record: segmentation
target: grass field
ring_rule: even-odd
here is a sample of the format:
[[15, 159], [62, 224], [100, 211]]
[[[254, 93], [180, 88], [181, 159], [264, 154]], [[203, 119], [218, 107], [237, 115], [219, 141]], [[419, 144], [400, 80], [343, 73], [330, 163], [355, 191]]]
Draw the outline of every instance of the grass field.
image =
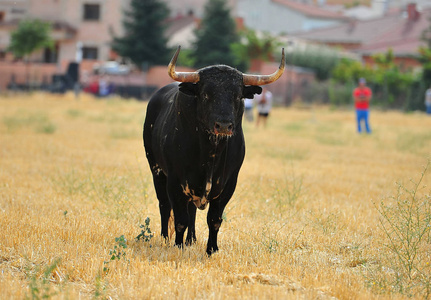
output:
[[[36, 93], [30, 96], [20, 95], [0, 96], [0, 299], [46, 298], [63, 299], [93, 298], [108, 299], [306, 299], [400, 299], [410, 296], [417, 298], [431, 297], [430, 174], [425, 170], [431, 151], [431, 118], [422, 113], [371, 112], [372, 135], [356, 134], [353, 110], [332, 110], [325, 107], [297, 108], [278, 108], [273, 111], [266, 129], [244, 123], [247, 152], [235, 194], [226, 208], [219, 236], [219, 252], [208, 258], [205, 253], [207, 235], [206, 212], [197, 211], [197, 244], [181, 250], [161, 240], [158, 205], [142, 143], [142, 129], [147, 103], [115, 99], [97, 100], [84, 95], [78, 102], [70, 95], [59, 96]], [[141, 232], [144, 239], [135, 239]]]

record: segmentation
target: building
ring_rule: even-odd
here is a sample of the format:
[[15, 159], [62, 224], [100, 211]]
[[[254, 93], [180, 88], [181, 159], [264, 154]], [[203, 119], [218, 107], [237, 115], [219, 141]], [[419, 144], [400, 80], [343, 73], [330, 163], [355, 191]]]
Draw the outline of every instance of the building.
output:
[[318, 29], [312, 31], [292, 33], [291, 36], [313, 42], [341, 48], [349, 50], [360, 55], [366, 64], [373, 64], [373, 55], [379, 53], [385, 53], [390, 49], [393, 51], [397, 64], [403, 68], [415, 68], [422, 65], [414, 58], [418, 56], [418, 48], [424, 44], [421, 38], [422, 32], [430, 26], [431, 8], [423, 9], [419, 11], [414, 3], [410, 3], [405, 9], [389, 12], [381, 17], [369, 20], [354, 20], [349, 23], [322, 29]]
[[[167, 4], [171, 11], [171, 17], [178, 17], [190, 15], [193, 15], [198, 18], [202, 18], [204, 13], [205, 6], [209, 0], [162, 0]], [[238, 0], [226, 0], [227, 6], [231, 9], [232, 15], [236, 15], [236, 4]]]
[[334, 26], [346, 23], [350, 20], [341, 13], [322, 9], [319, 6], [291, 0], [238, 0], [237, 5], [237, 15], [243, 19], [246, 27], [259, 31], [266, 31], [276, 35], [300, 31], [305, 31]]
[[[6, 49], [9, 43], [10, 32], [15, 29], [21, 19], [39, 19], [50, 22], [52, 26], [52, 36], [55, 42], [54, 50], [47, 49], [34, 54], [31, 61], [57, 64], [63, 68], [70, 62], [82, 58], [83, 62], [107, 61], [112, 54], [110, 44], [113, 34], [121, 35], [123, 31], [121, 22], [123, 11], [128, 7], [130, 0], [83, 0], [79, 1], [73, 0], [1, 0], [0, 5], [0, 59], [6, 57]], [[78, 49], [82, 49], [82, 54], [77, 56]]]

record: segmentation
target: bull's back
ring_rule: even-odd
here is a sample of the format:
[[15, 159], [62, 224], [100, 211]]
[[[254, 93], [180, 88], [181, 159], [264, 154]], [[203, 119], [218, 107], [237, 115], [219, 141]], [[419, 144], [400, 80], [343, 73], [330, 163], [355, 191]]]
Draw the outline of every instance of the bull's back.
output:
[[172, 102], [178, 91], [178, 83], [172, 83], [162, 88], [155, 93], [151, 98], [149, 102], [147, 107], [146, 116], [144, 124], [143, 133], [144, 146], [146, 151], [147, 158], [149, 159], [151, 165], [151, 160], [154, 160], [153, 149], [153, 136], [155, 127], [153, 126], [161, 121], [159, 119], [165, 117], [171, 107]]
[[160, 113], [167, 109], [168, 104], [169, 106], [169, 101], [172, 101], [175, 95], [178, 91], [178, 83], [172, 83], [162, 88], [155, 93], [151, 98], [148, 104], [147, 109], [146, 117], [144, 125], [144, 131], [147, 129], [146, 126], [152, 124], [154, 124]]

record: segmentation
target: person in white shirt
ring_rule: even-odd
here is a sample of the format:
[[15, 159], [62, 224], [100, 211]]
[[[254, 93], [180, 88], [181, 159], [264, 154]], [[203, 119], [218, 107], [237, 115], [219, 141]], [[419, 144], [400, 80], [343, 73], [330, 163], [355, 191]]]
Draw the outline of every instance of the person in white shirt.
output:
[[254, 102], [253, 99], [251, 99], [245, 98], [244, 100], [245, 112], [245, 116], [247, 121], [252, 122], [253, 122], [253, 106]]
[[263, 126], [266, 127], [267, 121], [267, 119], [270, 113], [272, 106], [272, 94], [270, 91], [265, 88], [263, 88], [262, 93], [259, 95], [255, 95], [255, 99], [257, 104], [257, 109], [258, 113], [256, 125], [258, 127], [260, 123], [263, 123]]

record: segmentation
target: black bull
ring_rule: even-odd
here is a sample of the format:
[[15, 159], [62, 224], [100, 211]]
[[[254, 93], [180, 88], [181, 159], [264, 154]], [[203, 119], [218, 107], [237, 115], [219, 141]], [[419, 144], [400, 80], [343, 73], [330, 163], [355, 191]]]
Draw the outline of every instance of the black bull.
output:
[[162, 88], [153, 95], [148, 104], [143, 135], [146, 154], [152, 173], [161, 216], [161, 235], [168, 239], [168, 225], [171, 209], [173, 209], [176, 236], [175, 244], [182, 247], [185, 230], [188, 228], [185, 244], [189, 245], [196, 241], [195, 226], [196, 208], [203, 209], [209, 204], [207, 219], [209, 235], [206, 251], [209, 255], [218, 250], [217, 236], [222, 220], [223, 211], [233, 194], [236, 187], [238, 174], [245, 156], [245, 146], [242, 128], [242, 117], [244, 110], [243, 98], [253, 98], [255, 94], [260, 94], [263, 89], [257, 85], [268, 84], [278, 79], [283, 73], [285, 64], [283, 48], [281, 65], [276, 72], [270, 75], [246, 75], [226, 65], [217, 65], [204, 68], [194, 72], [175, 72], [175, 64], [180, 50], [179, 46], [169, 66], [169, 74], [173, 79], [182, 83], [172, 83]]

